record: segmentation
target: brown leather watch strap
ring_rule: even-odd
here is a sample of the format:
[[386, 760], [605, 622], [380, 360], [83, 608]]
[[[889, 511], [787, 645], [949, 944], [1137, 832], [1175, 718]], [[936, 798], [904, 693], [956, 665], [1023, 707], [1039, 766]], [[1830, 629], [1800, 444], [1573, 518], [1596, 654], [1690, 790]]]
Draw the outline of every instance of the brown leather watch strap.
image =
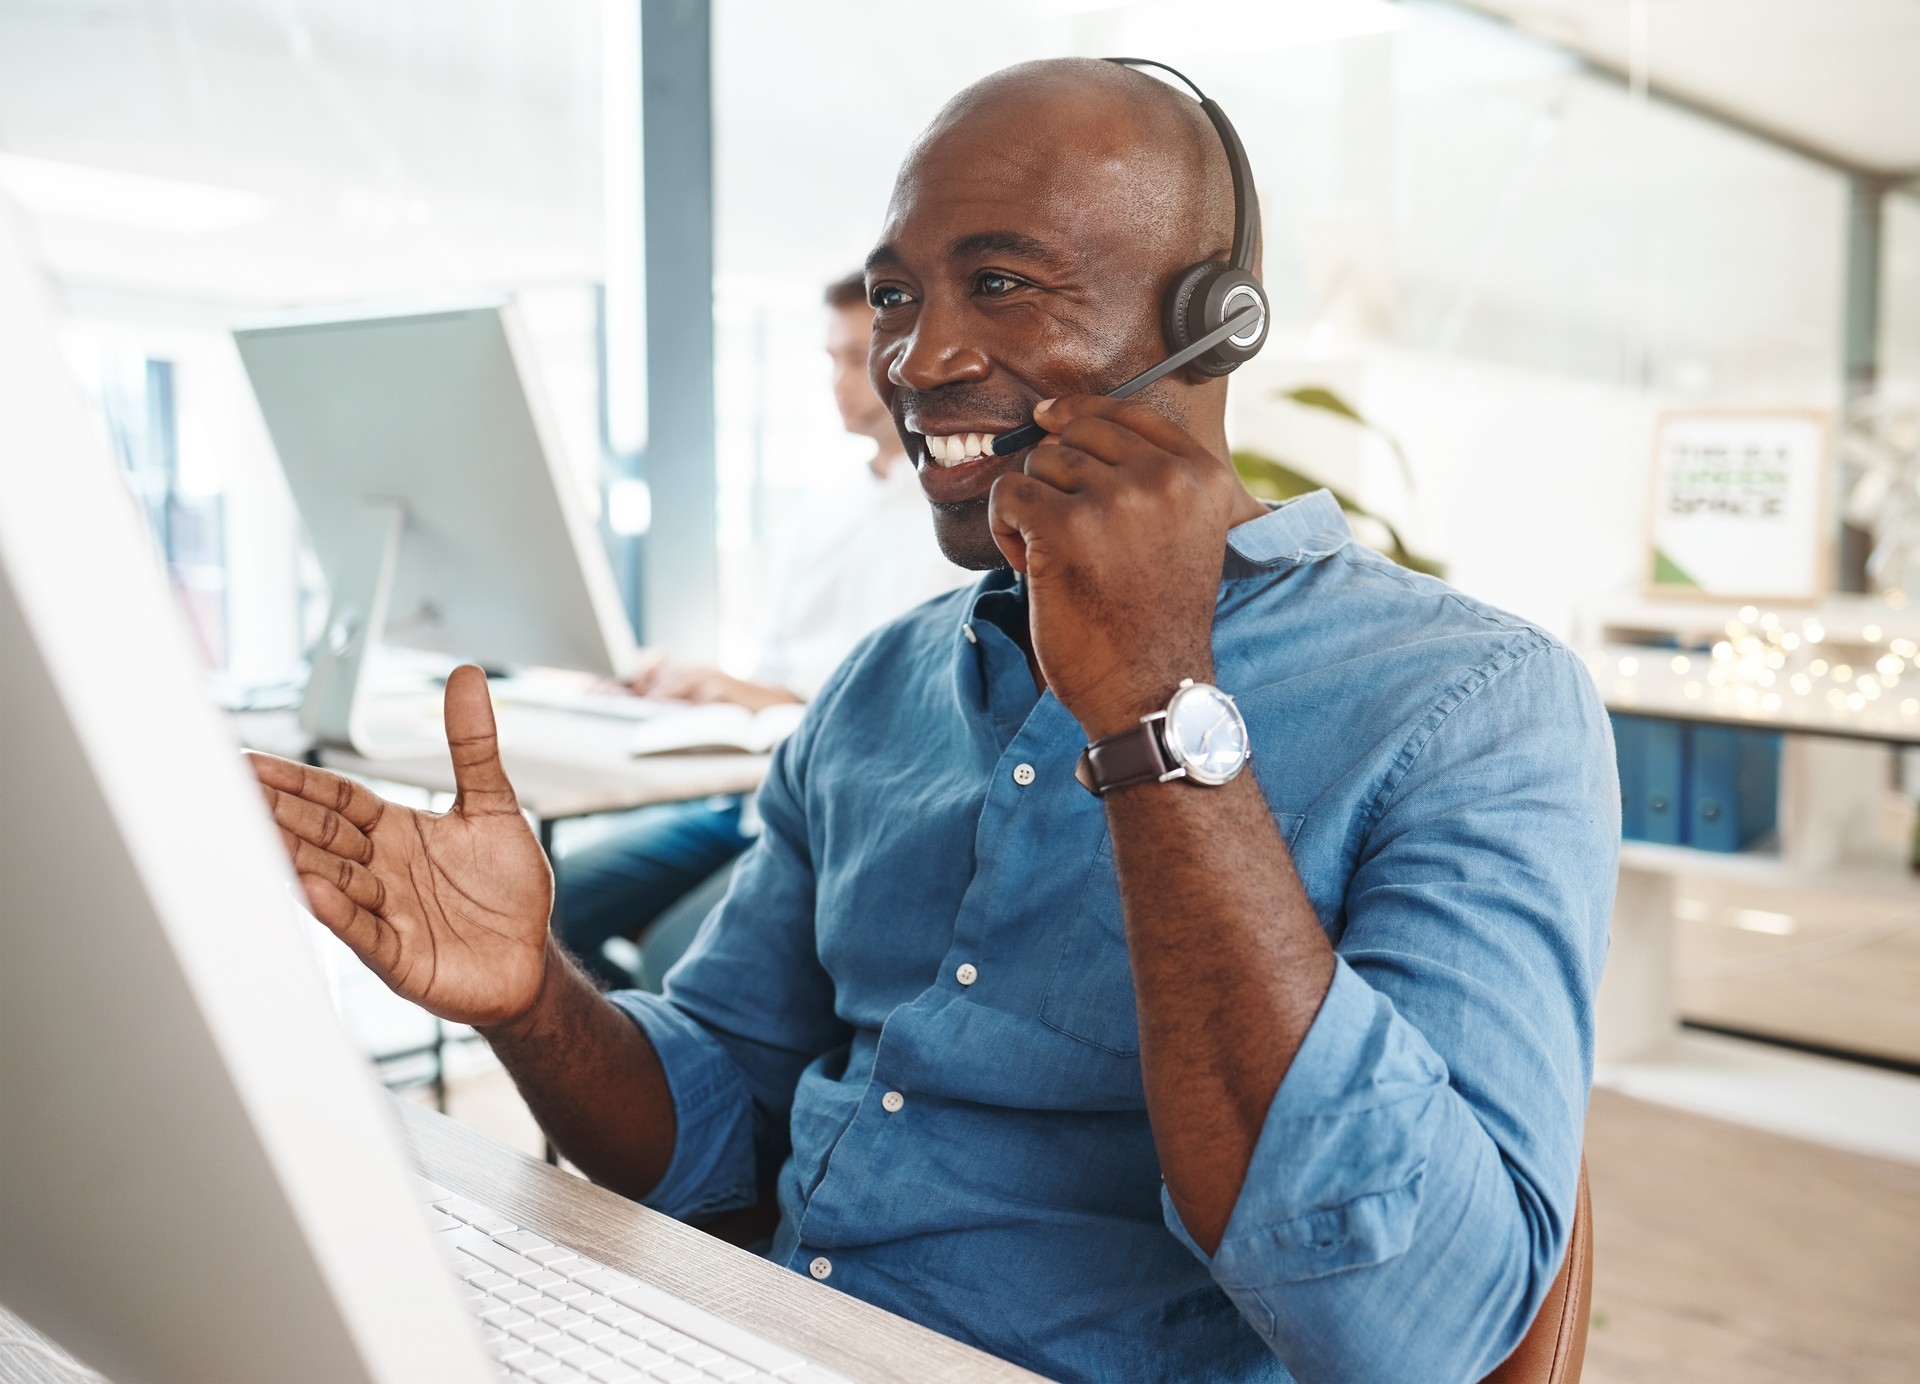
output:
[[1164, 713], [1157, 713], [1135, 726], [1092, 743], [1083, 751], [1076, 768], [1076, 779], [1097, 797], [1136, 784], [1161, 780], [1175, 767], [1167, 757], [1161, 729]]

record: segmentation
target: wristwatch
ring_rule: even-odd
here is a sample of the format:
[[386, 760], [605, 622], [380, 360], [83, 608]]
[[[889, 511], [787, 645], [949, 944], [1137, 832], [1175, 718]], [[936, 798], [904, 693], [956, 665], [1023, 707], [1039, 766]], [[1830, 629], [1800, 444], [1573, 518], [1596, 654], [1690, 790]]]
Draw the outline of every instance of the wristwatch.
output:
[[1079, 759], [1075, 778], [1097, 797], [1138, 784], [1183, 779], [1203, 786], [1219, 786], [1235, 778], [1252, 756], [1248, 731], [1233, 698], [1213, 685], [1184, 679], [1165, 708], [1142, 717], [1138, 725], [1088, 744]]

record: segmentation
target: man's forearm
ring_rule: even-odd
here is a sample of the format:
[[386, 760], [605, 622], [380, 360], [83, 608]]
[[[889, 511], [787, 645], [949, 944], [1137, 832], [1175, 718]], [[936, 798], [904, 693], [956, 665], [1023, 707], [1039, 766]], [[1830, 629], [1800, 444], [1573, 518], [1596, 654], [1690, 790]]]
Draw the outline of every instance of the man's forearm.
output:
[[677, 1137], [674, 1108], [664, 1069], [644, 1032], [594, 988], [557, 943], [549, 939], [546, 973], [540, 997], [526, 1015], [510, 1023], [480, 1031], [504, 1064], [541, 1128], [558, 1149], [598, 1184], [635, 1199], [648, 1194], [665, 1175]]
[[1274, 1095], [1317, 1014], [1334, 974], [1334, 957], [1256, 782], [1250, 773], [1217, 790], [1174, 783], [1125, 789], [1106, 799], [1138, 1007], [1144, 1088], [1158, 1155], [1170, 1194], [1191, 1236], [1210, 1253], [1216, 1248], [1232, 1211]]

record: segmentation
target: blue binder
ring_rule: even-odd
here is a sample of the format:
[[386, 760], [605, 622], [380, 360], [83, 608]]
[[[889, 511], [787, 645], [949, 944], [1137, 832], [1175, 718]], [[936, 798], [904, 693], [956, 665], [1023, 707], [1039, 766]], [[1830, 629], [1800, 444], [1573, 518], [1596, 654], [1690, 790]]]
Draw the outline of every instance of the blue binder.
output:
[[1622, 837], [1666, 844], [1681, 844], [1685, 835], [1685, 791], [1688, 745], [1686, 727], [1679, 723], [1640, 716], [1616, 714], [1612, 719], [1622, 799]]
[[1692, 728], [1692, 748], [1686, 812], [1686, 843], [1701, 849], [1723, 852], [1738, 851], [1773, 831], [1776, 825], [1781, 736], [1774, 733], [1747, 731], [1727, 726], [1697, 725]]

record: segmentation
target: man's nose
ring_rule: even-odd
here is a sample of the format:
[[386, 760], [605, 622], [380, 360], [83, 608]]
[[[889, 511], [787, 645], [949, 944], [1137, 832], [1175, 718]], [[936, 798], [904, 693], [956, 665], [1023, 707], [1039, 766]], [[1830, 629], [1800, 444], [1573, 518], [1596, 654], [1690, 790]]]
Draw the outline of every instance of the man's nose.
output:
[[887, 378], [893, 385], [924, 392], [949, 383], [984, 380], [990, 371], [989, 359], [965, 330], [960, 313], [929, 303], [922, 306], [911, 333], [900, 341], [887, 367]]

